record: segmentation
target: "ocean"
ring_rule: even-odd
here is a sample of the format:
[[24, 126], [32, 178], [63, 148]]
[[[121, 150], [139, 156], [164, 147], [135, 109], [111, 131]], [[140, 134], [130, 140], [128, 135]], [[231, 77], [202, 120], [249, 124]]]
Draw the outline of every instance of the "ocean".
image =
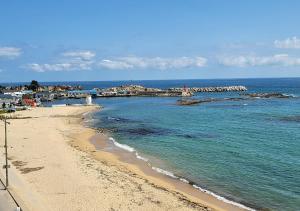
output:
[[[180, 106], [176, 104], [178, 97], [141, 97], [97, 98], [93, 102], [104, 106], [103, 110], [92, 115], [92, 127], [106, 128], [112, 132], [112, 139], [118, 147], [137, 152], [139, 156], [152, 165], [153, 169], [185, 181], [190, 181], [195, 188], [204, 189], [225, 199], [259, 210], [293, 211], [300, 210], [300, 78], [278, 78], [276, 79], [234, 79], [212, 80], [179, 80], [157, 81], [125, 81], [103, 82], [69, 82], [69, 84], [80, 84], [86, 89], [97, 87], [107, 87], [130, 84], [139, 84], [148, 87], [168, 88], [173, 87], [197, 87], [243, 85], [248, 88], [248, 93], [277, 92], [292, 96], [291, 98], [272, 98], [268, 99], [254, 98], [248, 100], [232, 101], [228, 100], [224, 101], [211, 102], [190, 106]], [[226, 92], [222, 93], [197, 93], [193, 98], [221, 98], [240, 97], [239, 92]], [[54, 103], [62, 103], [67, 102], [63, 100]], [[83, 100], [75, 100], [79, 102]]]

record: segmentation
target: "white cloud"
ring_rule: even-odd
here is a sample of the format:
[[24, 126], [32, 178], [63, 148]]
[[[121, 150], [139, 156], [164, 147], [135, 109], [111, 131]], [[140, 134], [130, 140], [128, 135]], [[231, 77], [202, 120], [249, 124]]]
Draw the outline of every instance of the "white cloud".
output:
[[76, 67], [70, 63], [66, 63], [48, 64], [44, 64], [30, 63], [32, 64], [28, 64], [26, 67], [34, 71], [38, 72], [55, 71], [66, 71], [73, 70], [71, 69]]
[[244, 67], [255, 66], [300, 66], [300, 57], [292, 57], [287, 54], [275, 54], [277, 55], [260, 57], [258, 56], [238, 56], [232, 57], [234, 56], [226, 57], [222, 57], [219, 59], [219, 63], [226, 66]]
[[150, 58], [146, 57], [126, 56], [128, 57], [120, 57], [113, 59], [104, 59], [99, 62], [99, 66], [102, 67], [109, 69], [145, 69], [149, 68], [162, 69], [162, 70], [167, 69], [176, 69], [192, 67], [202, 67], [206, 65], [207, 61], [207, 59], [202, 57], [184, 57], [170, 58], [154, 57]]
[[63, 56], [67, 57], [71, 57], [75, 58], [73, 57], [80, 58], [86, 60], [90, 60], [96, 56], [96, 54], [94, 52], [90, 51], [68, 51], [70, 52], [66, 52], [62, 54]]
[[83, 70], [87, 70], [91, 69], [92, 63], [94, 62], [90, 61], [83, 61], [79, 62], [69, 61], [71, 62], [56, 63], [50, 64], [46, 63], [42, 64], [34, 63], [27, 64], [25, 67], [37, 72], [56, 71], [64, 71]]
[[45, 63], [41, 64], [37, 63], [31, 63], [23, 66], [37, 72], [56, 71], [88, 70], [94, 67], [102, 67], [108, 69], [145, 69], [149, 68], [160, 69], [176, 69], [192, 67], [202, 67], [206, 65], [208, 59], [201, 57], [183, 57], [173, 58], [151, 57], [152, 58], [144, 57], [138, 57], [134, 56], [120, 57], [113, 59], [103, 59], [97, 63], [95, 58], [96, 54], [90, 51], [70, 51], [60, 54], [62, 56], [58, 62], [52, 63]]
[[133, 66], [125, 62], [121, 61], [112, 60], [106, 59], [104, 59], [98, 64], [102, 67], [110, 69], [128, 69], [133, 68]]
[[10, 47], [0, 47], [0, 59], [1, 57], [10, 58], [14, 58], [19, 56], [23, 53], [22, 52], [20, 48]]
[[300, 39], [299, 39], [296, 37], [291, 37], [293, 38], [288, 38], [284, 40], [276, 40], [275, 39], [274, 44], [276, 48], [293, 49], [300, 49]]
[[37, 72], [56, 71], [64, 71], [83, 70], [87, 70], [91, 69], [93, 63], [94, 63], [93, 59], [96, 55], [96, 54], [90, 51], [70, 51], [62, 54], [62, 56], [63, 56], [59, 62], [50, 64], [48, 63], [40, 64], [36, 63], [32, 63], [25, 65], [25, 67]]

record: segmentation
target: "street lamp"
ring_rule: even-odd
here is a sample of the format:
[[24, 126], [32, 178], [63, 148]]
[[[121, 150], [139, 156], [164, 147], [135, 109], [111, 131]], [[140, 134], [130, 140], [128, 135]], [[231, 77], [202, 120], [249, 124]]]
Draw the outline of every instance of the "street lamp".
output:
[[5, 165], [2, 167], [6, 169], [6, 184], [5, 189], [9, 188], [8, 187], [8, 168], [10, 168], [10, 166], [8, 164], [8, 153], [7, 138], [7, 124], [11, 124], [7, 121], [7, 117], [3, 117], [5, 118], [0, 118], [0, 120], [4, 122], [5, 132], [5, 146], [4, 144], [5, 152]]

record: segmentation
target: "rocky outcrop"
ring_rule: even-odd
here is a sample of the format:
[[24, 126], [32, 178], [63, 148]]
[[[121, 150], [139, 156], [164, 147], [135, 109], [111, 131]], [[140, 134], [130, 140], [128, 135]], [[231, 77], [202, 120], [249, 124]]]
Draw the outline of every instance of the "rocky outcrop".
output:
[[179, 100], [177, 101], [177, 105], [193, 105], [201, 103], [201, 100], [191, 99], [187, 100]]
[[213, 98], [197, 99], [181, 99], [177, 101], [177, 105], [192, 105], [204, 103], [216, 102], [225, 101], [235, 101], [246, 100], [246, 98], [239, 98], [233, 97], [235, 98]]
[[280, 93], [245, 93], [247, 94], [242, 94], [240, 95], [246, 96], [252, 98], [292, 98], [292, 96]]
[[[178, 100], [176, 104], [179, 105], [192, 105], [204, 103], [218, 102], [227, 101], [234, 101], [251, 100], [255, 100], [260, 98], [264, 99], [275, 98], [285, 99], [286, 98], [293, 98], [293, 96], [280, 93], [248, 93], [244, 94], [239, 94], [244, 97], [238, 97], [220, 98], [214, 98], [196, 99], [182, 99]], [[298, 120], [297, 117], [296, 120]]]

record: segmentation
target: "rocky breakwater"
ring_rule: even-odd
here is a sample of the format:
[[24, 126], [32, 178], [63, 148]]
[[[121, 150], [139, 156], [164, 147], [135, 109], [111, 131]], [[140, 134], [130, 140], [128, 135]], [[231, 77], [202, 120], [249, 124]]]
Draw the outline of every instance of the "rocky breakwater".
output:
[[149, 88], [139, 85], [123, 85], [121, 86], [108, 88], [103, 90], [103, 91], [120, 92], [129, 92], [133, 93], [146, 92], [160, 92], [164, 90], [157, 88]]
[[123, 97], [134, 96], [141, 96], [164, 97], [174, 97], [183, 96], [188, 97], [193, 95], [193, 93], [198, 92], [222, 92], [241, 91], [245, 91], [248, 89], [244, 86], [237, 86], [215, 87], [207, 87], [179, 88], [180, 87], [175, 88], [163, 89], [150, 87], [146, 87], [139, 85], [124, 85], [122, 86], [114, 87], [103, 89], [98, 88], [94, 88], [94, 90], [96, 90], [98, 98], [99, 97], [120, 97], [125, 96]]
[[181, 99], [177, 100], [177, 105], [192, 105], [204, 103], [218, 102], [223, 101], [237, 101], [246, 100], [246, 98], [232, 97], [234, 98], [213, 98], [197, 99]]
[[[187, 88], [189, 91], [194, 92], [234, 92], [247, 91], [247, 88], [244, 86], [225, 86], [223, 87], [197, 87]], [[180, 92], [185, 88], [171, 88], [168, 90], [175, 92]]]

